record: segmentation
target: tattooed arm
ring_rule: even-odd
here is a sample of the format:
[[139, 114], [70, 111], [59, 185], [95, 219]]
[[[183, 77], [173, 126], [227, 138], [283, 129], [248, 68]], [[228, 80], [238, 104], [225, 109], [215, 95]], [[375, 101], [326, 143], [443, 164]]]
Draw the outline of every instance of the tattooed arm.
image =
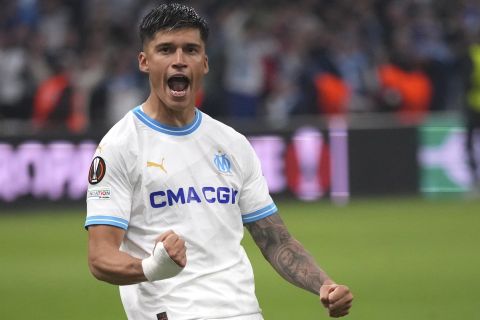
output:
[[293, 284], [309, 291], [315, 294], [319, 294], [319, 290], [322, 284], [326, 281], [331, 281], [326, 273], [318, 267], [311, 255], [307, 252], [299, 242], [291, 236], [282, 220], [278, 214], [275, 214], [252, 223], [246, 224], [247, 228], [266, 259], [282, 277]]
[[321, 303], [329, 310], [330, 317], [338, 317], [346, 315], [350, 309], [353, 296], [346, 286], [335, 284], [329, 277], [316, 263], [313, 258], [303, 247], [298, 241], [291, 236], [282, 220], [278, 214], [274, 214], [265, 218], [245, 225], [254, 240], [264, 256], [278, 273], [285, 279], [295, 285], [320, 296]]

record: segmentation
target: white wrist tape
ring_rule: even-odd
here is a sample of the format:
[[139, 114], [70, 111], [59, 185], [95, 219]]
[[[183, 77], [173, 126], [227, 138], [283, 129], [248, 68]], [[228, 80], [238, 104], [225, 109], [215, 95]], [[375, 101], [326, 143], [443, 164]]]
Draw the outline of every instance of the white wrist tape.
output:
[[158, 242], [156, 245], [152, 255], [149, 257], [142, 260], [142, 266], [144, 274], [149, 282], [170, 278], [176, 275], [181, 272], [183, 268], [177, 265], [170, 257], [164, 247], [162, 242]]

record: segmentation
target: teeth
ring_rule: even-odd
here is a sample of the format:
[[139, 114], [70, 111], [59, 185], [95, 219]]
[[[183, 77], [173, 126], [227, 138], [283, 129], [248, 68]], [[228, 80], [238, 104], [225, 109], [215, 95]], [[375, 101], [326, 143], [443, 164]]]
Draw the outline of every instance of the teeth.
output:
[[176, 97], [182, 97], [186, 95], [186, 90], [179, 91], [171, 90], [171, 94]]

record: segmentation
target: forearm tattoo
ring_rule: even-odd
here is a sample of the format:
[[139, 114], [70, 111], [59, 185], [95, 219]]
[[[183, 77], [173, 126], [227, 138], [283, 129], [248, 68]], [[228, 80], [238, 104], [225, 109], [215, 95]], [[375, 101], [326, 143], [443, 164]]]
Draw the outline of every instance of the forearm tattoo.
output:
[[299, 242], [292, 237], [278, 214], [275, 214], [268, 217], [252, 223], [246, 224], [246, 226], [264, 256], [281, 276], [295, 285], [319, 295], [319, 288], [328, 277], [324, 271], [320, 269], [312, 257], [303, 247]]

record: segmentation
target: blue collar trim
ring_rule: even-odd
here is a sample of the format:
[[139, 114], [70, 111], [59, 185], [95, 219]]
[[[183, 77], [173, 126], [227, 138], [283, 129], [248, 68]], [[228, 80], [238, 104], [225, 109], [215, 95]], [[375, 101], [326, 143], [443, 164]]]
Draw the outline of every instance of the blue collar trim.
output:
[[195, 117], [191, 123], [183, 127], [175, 127], [166, 125], [159, 122], [151, 118], [145, 113], [141, 109], [138, 105], [133, 111], [136, 117], [146, 125], [151, 128], [155, 130], [169, 135], [178, 136], [182, 136], [187, 135], [192, 133], [200, 126], [202, 118], [202, 114], [197, 108], [195, 111]]

